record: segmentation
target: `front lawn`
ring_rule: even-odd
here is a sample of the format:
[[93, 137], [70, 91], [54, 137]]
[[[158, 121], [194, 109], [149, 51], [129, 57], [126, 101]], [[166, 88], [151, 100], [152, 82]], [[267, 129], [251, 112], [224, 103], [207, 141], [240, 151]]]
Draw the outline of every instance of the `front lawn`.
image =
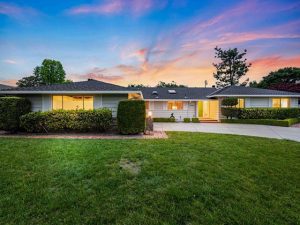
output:
[[300, 199], [299, 184], [300, 178], [300, 143], [271, 139], [229, 135], [173, 132], [169, 134], [171, 138], [164, 140], [75, 140], [51, 139], [18, 139], [0, 138], [0, 224], [147, 224], [278, 224], [300, 224]]

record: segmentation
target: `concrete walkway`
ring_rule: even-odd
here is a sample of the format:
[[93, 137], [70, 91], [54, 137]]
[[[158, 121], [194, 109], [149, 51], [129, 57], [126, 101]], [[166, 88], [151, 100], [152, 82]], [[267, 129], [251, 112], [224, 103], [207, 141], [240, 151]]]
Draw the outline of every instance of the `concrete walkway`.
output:
[[300, 128], [296, 127], [283, 127], [260, 125], [234, 124], [210, 123], [154, 123], [154, 130], [159, 131], [176, 131], [199, 132], [214, 133], [231, 134], [242, 135], [262, 137], [293, 140], [299, 142], [300, 142]]

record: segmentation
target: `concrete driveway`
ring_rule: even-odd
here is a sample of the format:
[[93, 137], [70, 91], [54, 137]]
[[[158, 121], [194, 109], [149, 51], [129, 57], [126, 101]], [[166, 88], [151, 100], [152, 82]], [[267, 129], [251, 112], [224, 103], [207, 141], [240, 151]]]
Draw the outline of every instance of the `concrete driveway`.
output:
[[210, 123], [154, 123], [154, 130], [159, 131], [176, 131], [199, 132], [214, 133], [231, 134], [263, 137], [281, 139], [286, 139], [300, 142], [300, 128], [294, 127], [283, 127], [260, 125], [234, 124]]

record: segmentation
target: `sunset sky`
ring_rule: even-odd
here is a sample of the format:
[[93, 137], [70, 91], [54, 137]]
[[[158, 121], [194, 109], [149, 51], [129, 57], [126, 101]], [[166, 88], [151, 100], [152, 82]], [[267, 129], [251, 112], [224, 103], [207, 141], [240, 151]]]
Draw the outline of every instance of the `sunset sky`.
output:
[[247, 60], [253, 64], [249, 72], [243, 80], [248, 77], [252, 80], [259, 80], [271, 71], [282, 67], [293, 66], [300, 67], [300, 1], [277, 0], [269, 1], [251, 0], [247, 1], [183, 0], [123, 0], [81, 1], [47, 0], [13, 0], [11, 1], [0, 1], [0, 83], [13, 84], [22, 77], [31, 75], [34, 67], [41, 64], [42, 60], [46, 58], [55, 59], [61, 61], [69, 79], [76, 81], [91, 78], [122, 85], [126, 85], [130, 83], [141, 83], [149, 85], [154, 85], [161, 81], [173, 81], [191, 86], [203, 86], [206, 79], [211, 86], [215, 83], [213, 76], [214, 68], [211, 63], [216, 62], [214, 55], [214, 47], [248, 49]]

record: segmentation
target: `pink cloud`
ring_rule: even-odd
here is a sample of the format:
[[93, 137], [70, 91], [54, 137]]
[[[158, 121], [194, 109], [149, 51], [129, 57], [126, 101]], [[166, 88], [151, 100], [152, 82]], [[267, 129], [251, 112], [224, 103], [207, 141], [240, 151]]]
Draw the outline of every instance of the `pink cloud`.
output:
[[39, 14], [40, 13], [36, 10], [32, 8], [28, 7], [22, 7], [15, 5], [7, 3], [2, 2], [1, 4], [0, 2], [0, 14], [1, 14], [18, 19], [23, 19], [28, 16], [35, 16]]
[[138, 16], [143, 14], [153, 9], [160, 9], [166, 6], [167, 2], [166, 0], [159, 1], [153, 0], [106, 0], [104, 3], [85, 5], [78, 6], [70, 9], [68, 13], [73, 15], [84, 14], [99, 14], [103, 15], [116, 14], [123, 12], [128, 12], [134, 15]]

